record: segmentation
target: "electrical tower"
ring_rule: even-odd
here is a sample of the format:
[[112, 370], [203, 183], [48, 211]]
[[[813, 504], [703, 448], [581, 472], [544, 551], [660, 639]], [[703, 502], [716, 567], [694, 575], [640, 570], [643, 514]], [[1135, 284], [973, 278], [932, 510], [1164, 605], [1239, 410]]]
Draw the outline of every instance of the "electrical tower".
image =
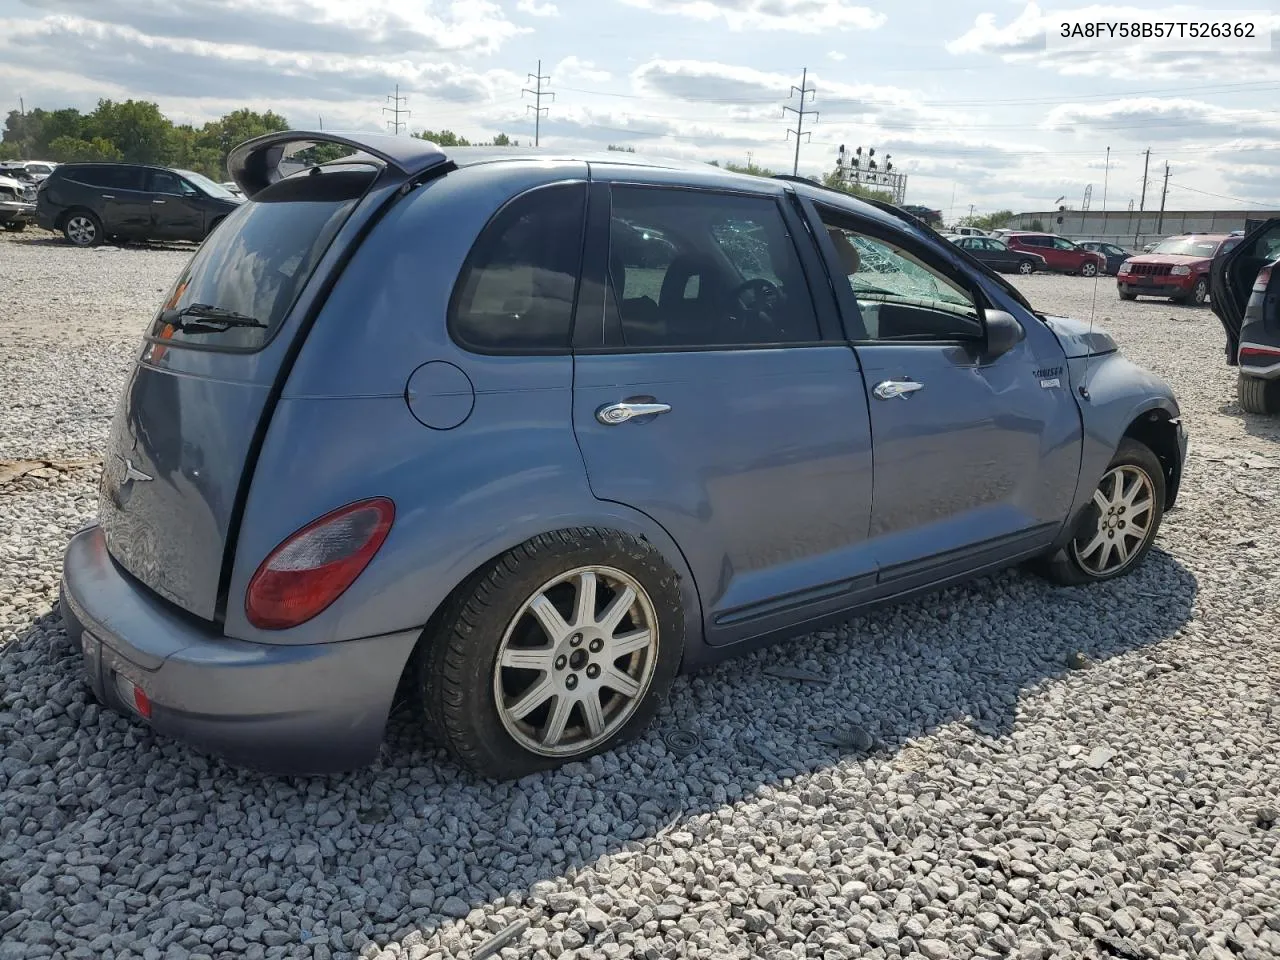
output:
[[550, 76], [541, 74], [541, 60], [538, 60], [537, 73], [528, 74], [528, 82], [534, 83], [534, 88], [522, 88], [522, 99], [525, 92], [535, 97], [535, 103], [527, 106], [527, 110], [533, 112], [535, 116], [535, 147], [540, 145], [540, 121], [543, 114], [549, 112], [549, 107], [542, 107], [542, 98], [549, 97], [553, 103], [555, 99], [555, 92], [543, 90], [543, 82], [550, 82]]
[[803, 123], [805, 116], [811, 115], [816, 119], [819, 115], [817, 111], [805, 109], [806, 98], [811, 98], [816, 89], [807, 86], [807, 68], [803, 68], [802, 81], [800, 87], [792, 86], [790, 96], [799, 94], [800, 100], [800, 107], [783, 106], [784, 118], [788, 111], [797, 114], [797, 126], [793, 129], [788, 127], [787, 132], [788, 140], [793, 133], [796, 138], [795, 158], [793, 168], [793, 175], [798, 175], [798, 165], [801, 141], [802, 136], [812, 137], [803, 131]]
[[[392, 114], [393, 118], [385, 122], [391, 127], [393, 133], [398, 135], [402, 129], [407, 128], [407, 118], [411, 115], [409, 110], [400, 104], [407, 103], [407, 96], [400, 96], [398, 83], [394, 95], [388, 95], [386, 99], [392, 104], [383, 108], [383, 112]], [[401, 117], [402, 113], [406, 119], [402, 122]]]

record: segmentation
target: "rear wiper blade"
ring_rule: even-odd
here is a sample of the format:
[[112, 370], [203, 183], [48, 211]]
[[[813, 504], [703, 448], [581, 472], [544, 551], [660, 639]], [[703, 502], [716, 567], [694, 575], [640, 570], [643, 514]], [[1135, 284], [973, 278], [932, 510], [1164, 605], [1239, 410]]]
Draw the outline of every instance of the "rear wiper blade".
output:
[[192, 304], [180, 310], [167, 312], [164, 321], [185, 332], [196, 333], [222, 332], [233, 327], [245, 327], [266, 328], [267, 324], [253, 317], [234, 311], [207, 304]]

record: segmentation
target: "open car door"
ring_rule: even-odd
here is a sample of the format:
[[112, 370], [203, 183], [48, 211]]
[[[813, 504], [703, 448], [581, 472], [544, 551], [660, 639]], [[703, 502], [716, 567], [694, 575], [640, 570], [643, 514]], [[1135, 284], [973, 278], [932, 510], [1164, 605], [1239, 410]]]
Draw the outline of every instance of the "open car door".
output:
[[1215, 258], [1211, 270], [1211, 308], [1222, 324], [1226, 334], [1226, 351], [1228, 364], [1237, 366], [1242, 327], [1246, 323], [1245, 315], [1254, 284], [1261, 268], [1280, 257], [1280, 219], [1269, 219], [1250, 231], [1235, 248]]

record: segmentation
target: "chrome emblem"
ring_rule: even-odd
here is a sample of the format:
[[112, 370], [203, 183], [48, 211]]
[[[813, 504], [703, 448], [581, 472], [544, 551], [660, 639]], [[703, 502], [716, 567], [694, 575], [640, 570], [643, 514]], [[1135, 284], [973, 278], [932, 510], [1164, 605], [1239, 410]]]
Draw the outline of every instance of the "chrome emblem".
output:
[[117, 459], [124, 465], [125, 471], [122, 483], [128, 483], [132, 481], [145, 482], [152, 481], [153, 477], [135, 468], [131, 459], [129, 459], [117, 454]]

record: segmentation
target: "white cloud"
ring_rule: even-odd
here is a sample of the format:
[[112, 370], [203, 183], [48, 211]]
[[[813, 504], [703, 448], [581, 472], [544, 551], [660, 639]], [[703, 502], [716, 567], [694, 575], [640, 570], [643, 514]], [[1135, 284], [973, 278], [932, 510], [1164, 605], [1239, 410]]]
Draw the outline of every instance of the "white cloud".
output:
[[582, 81], [590, 83], [601, 83], [609, 81], [613, 76], [609, 71], [598, 68], [595, 63], [589, 60], [584, 60], [576, 56], [570, 56], [561, 60], [552, 70], [551, 74], [553, 81], [562, 79], [567, 80]]
[[1050, 110], [1043, 125], [1049, 130], [1066, 130], [1111, 131], [1129, 135], [1140, 134], [1144, 139], [1168, 141], [1186, 140], [1199, 141], [1212, 137], [1248, 138], [1272, 136], [1272, 151], [1280, 147], [1280, 121], [1272, 111], [1227, 108], [1188, 98], [1133, 97], [1088, 104], [1063, 104]]
[[882, 27], [887, 20], [885, 14], [842, 0], [622, 0], [627, 4], [661, 13], [707, 22], [722, 20], [732, 30], [767, 30], [803, 33], [818, 33], [834, 30], [858, 29], [871, 30]]
[[834, 51], [834, 50], [827, 53], [827, 58], [833, 61], [840, 62], [846, 60], [846, 54], [839, 51]]
[[516, 9], [520, 12], [537, 17], [554, 17], [559, 16], [560, 12], [556, 4], [548, 2], [539, 3], [535, 0], [517, 0]]

